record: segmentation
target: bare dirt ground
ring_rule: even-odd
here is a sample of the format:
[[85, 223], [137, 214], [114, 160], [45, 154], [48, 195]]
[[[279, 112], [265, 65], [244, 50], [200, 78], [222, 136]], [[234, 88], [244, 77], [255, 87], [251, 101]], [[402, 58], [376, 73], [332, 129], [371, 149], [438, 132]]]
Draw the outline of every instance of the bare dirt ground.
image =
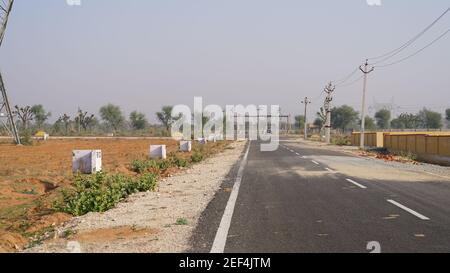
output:
[[[35, 238], [69, 220], [72, 216], [61, 213], [56, 213], [52, 210], [53, 202], [60, 190], [71, 185], [73, 177], [71, 167], [72, 150], [85, 149], [102, 149], [104, 171], [132, 175], [136, 175], [129, 170], [129, 165], [133, 159], [144, 159], [148, 157], [150, 144], [166, 144], [169, 153], [178, 151], [177, 141], [162, 139], [90, 139], [84, 140], [74, 139], [52, 140], [45, 142], [37, 142], [32, 146], [16, 146], [6, 142], [0, 143], [0, 252], [10, 252], [20, 250], [27, 244], [30, 238]], [[209, 144], [213, 153], [223, 149], [223, 144]], [[170, 170], [163, 176], [168, 176], [179, 170]], [[181, 155], [188, 157], [189, 153]]]
[[232, 144], [221, 153], [174, 176], [166, 178], [160, 183], [159, 191], [135, 194], [120, 204], [116, 208], [103, 213], [91, 213], [81, 217], [75, 218], [59, 229], [54, 239], [46, 241], [43, 244], [27, 250], [25, 252], [70, 252], [74, 243], [80, 246], [82, 252], [109, 253], [113, 252], [152, 253], [185, 252], [190, 248], [189, 240], [201, 214], [218, 190], [233, 166], [240, 158], [245, 146], [245, 142], [237, 142]]

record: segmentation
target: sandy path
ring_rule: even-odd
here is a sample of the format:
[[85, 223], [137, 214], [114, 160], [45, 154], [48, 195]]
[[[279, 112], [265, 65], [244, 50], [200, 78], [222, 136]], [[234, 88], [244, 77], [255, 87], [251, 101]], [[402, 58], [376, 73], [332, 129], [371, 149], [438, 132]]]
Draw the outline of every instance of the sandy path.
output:
[[[33, 248], [26, 250], [26, 252], [69, 252], [71, 248], [80, 246], [82, 252], [147, 252], [165, 253], [170, 252], [186, 252], [189, 248], [189, 239], [196, 225], [201, 214], [215, 194], [235, 163], [240, 159], [245, 146], [244, 142], [231, 143], [231, 148], [175, 176], [161, 181], [159, 192], [152, 192], [136, 194], [121, 203], [114, 209], [102, 214], [98, 213], [91, 213], [81, 217], [75, 218], [57, 232], [58, 238], [46, 241], [42, 244]], [[183, 220], [181, 224], [176, 224], [179, 219]]]

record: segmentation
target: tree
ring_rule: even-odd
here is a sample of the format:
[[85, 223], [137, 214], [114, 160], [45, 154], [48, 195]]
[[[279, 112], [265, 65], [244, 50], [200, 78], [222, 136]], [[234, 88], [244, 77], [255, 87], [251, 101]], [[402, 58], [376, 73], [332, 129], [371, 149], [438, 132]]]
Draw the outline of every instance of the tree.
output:
[[314, 122], [313, 124], [318, 127], [321, 128], [323, 128], [324, 124], [325, 126], [323, 119], [322, 119], [318, 117], [317, 117]]
[[80, 109], [79, 109], [76, 117], [75, 118], [75, 122], [78, 126], [78, 131], [79, 133], [82, 128], [85, 132], [86, 131], [95, 123], [96, 123], [96, 119], [94, 114], [89, 115], [88, 112], [85, 112]]
[[28, 127], [28, 123], [34, 119], [34, 115], [32, 111], [30, 106], [20, 107], [16, 105], [15, 108], [17, 110], [13, 111], [13, 114], [17, 115], [20, 120], [22, 123], [23, 128], [25, 131]]
[[391, 116], [391, 112], [387, 110], [384, 109], [379, 111], [375, 114], [376, 124], [380, 129], [389, 129], [390, 125]]
[[141, 130], [146, 128], [148, 123], [146, 119], [145, 114], [137, 112], [138, 111], [133, 111], [130, 115], [130, 119], [131, 125], [134, 130]]
[[65, 134], [68, 134], [69, 130], [70, 122], [70, 116], [66, 115], [68, 114], [64, 114], [60, 117], [59, 117], [54, 126], [56, 130], [59, 130], [59, 124], [63, 123], [64, 125], [65, 130]]
[[420, 120], [418, 116], [413, 114], [406, 113], [402, 113], [399, 117], [391, 121], [391, 127], [397, 129], [416, 129], [420, 127]]
[[295, 116], [295, 127], [300, 130], [303, 129], [304, 129], [305, 123], [305, 119], [304, 115], [297, 115], [299, 116]]
[[424, 128], [429, 129], [441, 129], [443, 126], [442, 120], [442, 116], [440, 113], [431, 111], [424, 108], [423, 110], [419, 112], [418, 116], [420, 121], [420, 125]]
[[161, 112], [157, 112], [156, 115], [158, 119], [163, 125], [168, 133], [172, 130], [171, 129], [172, 124], [178, 119], [172, 117], [172, 111], [173, 107], [171, 106], [164, 106]]
[[446, 113], [447, 127], [450, 128], [450, 108], [448, 108], [447, 110], [446, 108]]
[[331, 113], [332, 119], [331, 118], [332, 127], [341, 129], [345, 132], [348, 127], [356, 121], [358, 120], [358, 112], [353, 109], [352, 107], [345, 105], [344, 105], [340, 107], [335, 107], [333, 108]]
[[376, 127], [375, 121], [374, 119], [368, 116], [366, 116], [365, 119], [365, 127], [367, 130], [371, 130], [372, 131], [376, 130], [377, 125]]
[[38, 104], [40, 105], [35, 105], [31, 107], [30, 111], [33, 113], [34, 119], [38, 128], [41, 130], [44, 124], [48, 119], [51, 115], [51, 113], [46, 111], [43, 106], [44, 105]]
[[125, 119], [119, 106], [113, 105], [114, 104], [109, 104], [100, 108], [100, 115], [102, 119], [106, 124], [107, 126], [111, 128], [115, 131], [119, 130], [123, 125]]

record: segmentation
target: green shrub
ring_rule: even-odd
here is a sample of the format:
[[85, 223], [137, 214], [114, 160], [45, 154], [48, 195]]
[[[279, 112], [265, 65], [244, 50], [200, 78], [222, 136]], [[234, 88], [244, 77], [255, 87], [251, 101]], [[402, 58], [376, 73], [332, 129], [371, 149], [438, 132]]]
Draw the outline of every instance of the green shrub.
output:
[[138, 192], [155, 191], [157, 188], [157, 177], [155, 174], [147, 173], [146, 173], [136, 180], [136, 184], [135, 187]]
[[124, 198], [133, 193], [141, 191], [155, 190], [157, 185], [157, 179], [155, 175], [151, 174], [145, 174], [136, 179], [131, 178], [123, 175], [109, 175], [102, 173], [98, 173], [93, 175], [75, 175], [74, 191], [63, 191], [63, 201], [59, 203], [55, 203], [55, 208], [60, 211], [68, 213], [76, 216], [80, 216], [90, 212], [104, 212], [114, 207]]
[[25, 130], [20, 136], [20, 140], [22, 145], [28, 146], [32, 146], [33, 144], [34, 143], [32, 134], [30, 130]]
[[169, 154], [169, 159], [170, 163], [172, 166], [176, 166], [180, 168], [188, 167], [189, 166], [189, 162], [186, 159], [182, 158], [175, 154], [171, 154], [170, 156]]
[[332, 138], [332, 144], [340, 146], [350, 146], [351, 144], [351, 140], [350, 136], [341, 135], [337, 135]]
[[193, 163], [197, 163], [202, 161], [204, 158], [204, 154], [199, 151], [194, 151], [192, 155], [191, 156], [191, 160]]
[[147, 171], [151, 166], [150, 162], [149, 161], [141, 160], [133, 160], [131, 164], [131, 170], [137, 173], [143, 173]]
[[164, 171], [168, 169], [173, 166], [169, 160], [158, 160], [157, 162], [156, 160], [157, 167], [160, 171]]
[[188, 225], [188, 220], [184, 218], [178, 218], [175, 224], [178, 225]]

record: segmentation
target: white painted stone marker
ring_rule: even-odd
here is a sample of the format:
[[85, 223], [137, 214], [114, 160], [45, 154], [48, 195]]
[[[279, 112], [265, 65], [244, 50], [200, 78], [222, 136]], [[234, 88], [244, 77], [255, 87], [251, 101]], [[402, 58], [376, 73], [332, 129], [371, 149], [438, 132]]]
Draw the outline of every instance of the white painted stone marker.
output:
[[180, 141], [180, 151], [183, 152], [188, 152], [192, 151], [192, 141]]
[[73, 172], [75, 173], [79, 172], [83, 174], [93, 174], [102, 171], [102, 154], [101, 150], [74, 150], [72, 157], [72, 164]]
[[212, 134], [208, 136], [208, 141], [211, 142], [215, 143], [217, 140], [217, 139], [216, 135]]
[[167, 158], [166, 151], [166, 145], [150, 145], [150, 158], [153, 159], [165, 159]]

